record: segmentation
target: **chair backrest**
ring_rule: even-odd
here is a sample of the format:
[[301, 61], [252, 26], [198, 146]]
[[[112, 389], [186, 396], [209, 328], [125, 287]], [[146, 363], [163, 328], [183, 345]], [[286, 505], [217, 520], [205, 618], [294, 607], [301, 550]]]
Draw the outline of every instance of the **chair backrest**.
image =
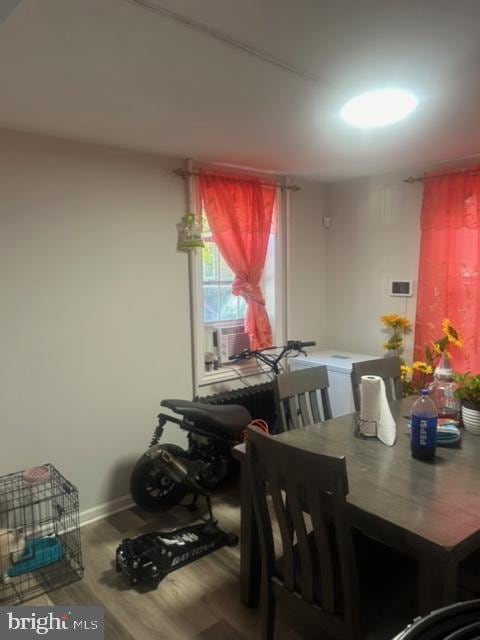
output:
[[[327, 368], [323, 366], [310, 367], [278, 375], [275, 379], [274, 389], [278, 423], [278, 431], [286, 431], [330, 419], [332, 415], [328, 390], [329, 384]], [[319, 404], [319, 394], [321, 399]]]
[[397, 356], [390, 356], [383, 358], [355, 363], [352, 367], [351, 379], [355, 410], [360, 412], [360, 391], [361, 377], [365, 375], [374, 375], [379, 376], [384, 380], [385, 384], [387, 399], [390, 401], [402, 398], [401, 365], [401, 359]]
[[[347, 511], [348, 483], [345, 458], [329, 456], [298, 448], [249, 426], [247, 445], [247, 467], [252, 487], [252, 494], [261, 547], [262, 569], [271, 581], [293, 605], [300, 599], [310, 609], [313, 605], [316, 616], [330, 634], [343, 637], [346, 625], [349, 629], [358, 622], [359, 614], [358, 586], [351, 528]], [[278, 540], [274, 535], [272, 525], [272, 514], [268, 507], [267, 488], [273, 503], [273, 508], [280, 533], [283, 556], [280, 570], [276, 564]]]

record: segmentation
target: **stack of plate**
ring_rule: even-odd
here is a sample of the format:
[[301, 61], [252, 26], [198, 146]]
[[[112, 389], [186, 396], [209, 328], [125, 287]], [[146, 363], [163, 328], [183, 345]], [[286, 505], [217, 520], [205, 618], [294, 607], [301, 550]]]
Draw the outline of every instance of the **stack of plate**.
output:
[[462, 405], [462, 418], [463, 424], [466, 430], [476, 435], [480, 435], [480, 412], [474, 409], [470, 409]]
[[[453, 423], [445, 423], [437, 425], [437, 435], [436, 444], [439, 446], [447, 446], [455, 444], [461, 439], [461, 435], [460, 431], [457, 426]], [[409, 422], [408, 426], [411, 427], [411, 423]]]
[[454, 444], [459, 441], [461, 437], [458, 427], [453, 424], [445, 424], [437, 426], [437, 445], [441, 446]]

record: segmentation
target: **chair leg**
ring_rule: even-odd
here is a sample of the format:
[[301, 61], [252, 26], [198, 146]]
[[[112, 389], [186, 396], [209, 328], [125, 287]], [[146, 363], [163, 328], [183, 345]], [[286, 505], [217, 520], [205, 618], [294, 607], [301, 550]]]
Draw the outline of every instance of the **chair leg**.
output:
[[261, 640], [274, 640], [276, 607], [276, 603], [272, 587], [270, 581], [266, 581], [263, 586], [261, 604]]

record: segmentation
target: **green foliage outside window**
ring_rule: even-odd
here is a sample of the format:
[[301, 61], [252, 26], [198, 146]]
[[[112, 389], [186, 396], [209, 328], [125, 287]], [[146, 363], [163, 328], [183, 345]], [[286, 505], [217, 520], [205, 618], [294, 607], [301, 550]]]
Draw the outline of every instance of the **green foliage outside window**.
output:
[[209, 234], [204, 239], [205, 245], [202, 256], [203, 280], [203, 322], [218, 322], [244, 319], [246, 308], [244, 298], [231, 294], [231, 287], [234, 275], [219, 252], [217, 246]]

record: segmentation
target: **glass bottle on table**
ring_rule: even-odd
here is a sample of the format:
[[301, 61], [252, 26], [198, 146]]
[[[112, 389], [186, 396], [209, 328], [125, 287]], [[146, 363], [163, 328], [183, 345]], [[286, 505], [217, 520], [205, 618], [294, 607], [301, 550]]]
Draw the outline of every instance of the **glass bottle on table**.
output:
[[434, 378], [429, 387], [430, 396], [437, 408], [438, 419], [458, 421], [460, 412], [460, 402], [455, 396], [455, 392], [458, 386], [454, 379], [454, 372], [451, 366], [448, 354], [443, 352], [434, 373]]

